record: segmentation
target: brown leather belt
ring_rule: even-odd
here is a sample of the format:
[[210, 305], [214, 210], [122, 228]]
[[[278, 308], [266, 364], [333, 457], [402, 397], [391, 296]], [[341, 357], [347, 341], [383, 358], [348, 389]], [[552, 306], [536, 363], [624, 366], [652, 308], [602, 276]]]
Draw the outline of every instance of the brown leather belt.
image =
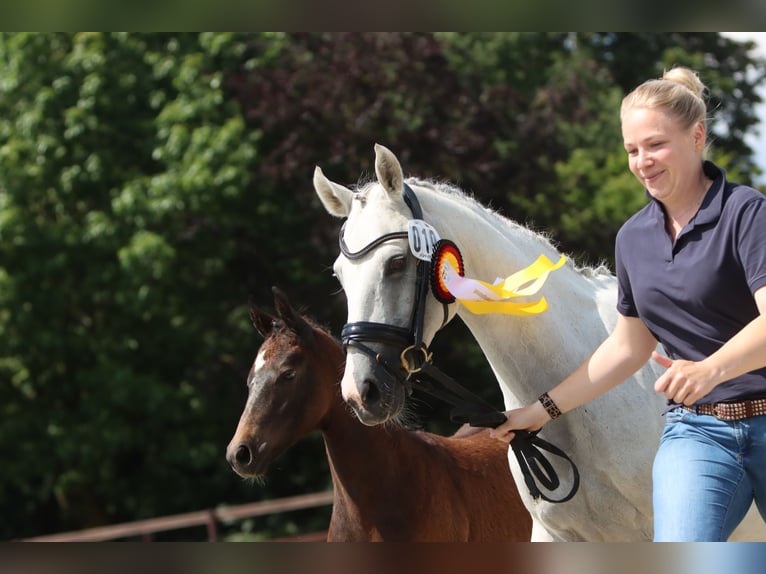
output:
[[693, 406], [682, 405], [682, 409], [699, 414], [711, 415], [721, 420], [731, 421], [743, 419], [766, 414], [766, 399], [752, 399], [733, 402], [721, 402], [713, 404], [704, 404]]

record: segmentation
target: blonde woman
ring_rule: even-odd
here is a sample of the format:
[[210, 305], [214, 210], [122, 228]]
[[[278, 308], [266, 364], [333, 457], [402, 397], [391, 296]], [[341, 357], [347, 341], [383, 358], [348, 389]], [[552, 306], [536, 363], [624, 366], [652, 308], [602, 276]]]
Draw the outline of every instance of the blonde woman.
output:
[[[533, 404], [507, 412], [508, 421], [494, 431], [497, 438], [506, 442], [513, 438], [512, 429], [539, 429], [550, 420], [618, 386], [651, 358], [667, 369], [655, 384], [655, 390], [667, 397], [666, 424], [653, 465], [654, 540], [659, 541], [724, 541], [729, 537], [755, 500], [763, 517], [766, 512], [766, 198], [755, 189], [727, 181], [724, 171], [703, 157], [707, 137], [705, 87], [695, 72], [686, 68], [673, 68], [660, 79], [648, 80], [624, 98], [621, 109], [622, 135], [630, 169], [645, 189], [650, 201], [621, 227], [616, 240], [616, 272], [618, 280], [618, 320], [613, 331], [578, 369]], [[654, 352], [658, 341], [662, 344], [664, 355]]]

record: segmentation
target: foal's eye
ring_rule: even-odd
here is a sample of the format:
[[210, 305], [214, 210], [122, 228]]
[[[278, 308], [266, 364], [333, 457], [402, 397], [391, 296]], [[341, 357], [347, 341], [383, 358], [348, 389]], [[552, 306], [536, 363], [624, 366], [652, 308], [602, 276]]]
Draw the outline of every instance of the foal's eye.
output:
[[388, 260], [385, 271], [387, 275], [395, 274], [404, 271], [406, 267], [407, 261], [405, 256], [398, 256]]
[[293, 380], [296, 376], [296, 371], [291, 369], [285, 371], [280, 374], [280, 380], [286, 381], [291, 380]]

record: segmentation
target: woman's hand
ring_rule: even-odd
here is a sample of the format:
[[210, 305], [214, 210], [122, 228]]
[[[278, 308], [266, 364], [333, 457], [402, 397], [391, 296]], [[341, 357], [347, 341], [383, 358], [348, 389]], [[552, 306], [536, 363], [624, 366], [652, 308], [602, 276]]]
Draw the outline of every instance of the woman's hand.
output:
[[653, 360], [668, 370], [658, 378], [654, 386], [656, 392], [663, 393], [667, 398], [675, 403], [690, 406], [709, 393], [716, 385], [716, 381], [712, 373], [703, 363], [685, 360], [673, 360], [654, 351], [652, 355]]
[[515, 436], [514, 430], [524, 430], [533, 431], [538, 430], [551, 419], [539, 401], [521, 408], [505, 411], [507, 421], [490, 431], [490, 436], [508, 444]]
[[654, 390], [665, 394], [667, 398], [678, 404], [692, 405], [707, 395], [720, 383], [766, 366], [766, 286], [762, 286], [754, 294], [759, 314], [715, 352], [701, 361], [673, 360], [653, 352], [652, 358], [668, 370], [655, 382]]

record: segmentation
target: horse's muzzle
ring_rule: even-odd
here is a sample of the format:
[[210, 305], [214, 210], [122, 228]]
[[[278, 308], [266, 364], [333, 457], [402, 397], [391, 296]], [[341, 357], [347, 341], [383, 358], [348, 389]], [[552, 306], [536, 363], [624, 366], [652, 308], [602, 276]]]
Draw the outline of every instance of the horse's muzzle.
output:
[[265, 471], [265, 468], [261, 468], [262, 464], [259, 462], [259, 458], [255, 456], [255, 450], [253, 446], [243, 441], [233, 442], [228, 445], [226, 452], [226, 458], [232, 469], [239, 475], [244, 478], [250, 478], [262, 475]]

